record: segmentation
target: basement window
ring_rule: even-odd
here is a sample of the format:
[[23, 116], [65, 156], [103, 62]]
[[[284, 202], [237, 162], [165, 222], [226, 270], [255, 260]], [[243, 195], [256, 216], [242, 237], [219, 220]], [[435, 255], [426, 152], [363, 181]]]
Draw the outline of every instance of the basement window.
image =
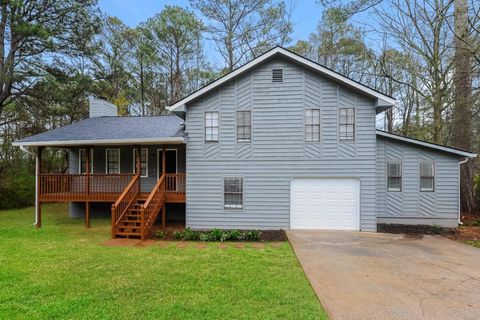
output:
[[272, 82], [283, 82], [283, 69], [273, 69], [272, 72]]
[[243, 209], [243, 178], [237, 177], [224, 177], [224, 209]]

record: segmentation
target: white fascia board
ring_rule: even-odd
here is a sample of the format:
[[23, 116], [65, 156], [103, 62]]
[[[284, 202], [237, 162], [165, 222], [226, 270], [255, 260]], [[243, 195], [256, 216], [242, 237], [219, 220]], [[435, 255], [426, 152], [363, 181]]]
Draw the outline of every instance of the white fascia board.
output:
[[462, 157], [475, 158], [477, 154], [452, 148], [431, 143], [419, 140], [409, 138], [400, 136], [377, 130], [376, 133], [377, 135], [396, 140], [429, 148], [457, 155]]
[[15, 142], [11, 144], [14, 146], [43, 146], [50, 147], [73, 146], [98, 145], [132, 145], [139, 144], [143, 145], [150, 144], [180, 144], [185, 143], [185, 139], [182, 137], [173, 137], [169, 138], [159, 138], [137, 139], [115, 139], [93, 140], [78, 140], [56, 141], [49, 141], [27, 142]]
[[280, 54], [286, 57], [326, 75], [327, 76], [354, 88], [368, 95], [378, 99], [378, 106], [394, 106], [396, 102], [395, 99], [374, 90], [357, 82], [339, 74], [312, 61], [302, 57], [285, 49], [280, 47], [277, 47], [256, 58], [234, 71], [217, 80], [188, 96], [167, 107], [168, 111], [177, 111], [177, 109], [184, 111], [184, 105], [228, 81], [251, 68], [259, 64], [273, 56], [273, 55]]

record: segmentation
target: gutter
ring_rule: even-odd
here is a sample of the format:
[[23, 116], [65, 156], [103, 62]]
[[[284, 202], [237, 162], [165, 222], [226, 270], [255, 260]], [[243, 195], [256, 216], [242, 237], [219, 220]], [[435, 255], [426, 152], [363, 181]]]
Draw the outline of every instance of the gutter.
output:
[[[36, 226], [38, 222], [38, 218], [39, 214], [37, 205], [38, 201], [38, 175], [36, 172], [35, 177], [35, 219], [34, 226]], [[35, 168], [38, 168], [38, 165], [39, 159], [36, 153], [33, 152], [29, 150], [25, 147], [24, 146], [20, 146], [20, 150], [21, 150], [26, 153], [35, 157]]]
[[469, 158], [468, 157], [461, 161], [459, 161], [458, 170], [459, 181], [458, 188], [458, 196], [459, 194], [458, 201], [458, 223], [459, 225], [463, 225], [463, 223], [461, 221], [461, 205], [460, 200], [461, 196], [461, 189], [460, 185], [461, 183], [461, 179], [460, 166], [465, 163], [468, 162]]

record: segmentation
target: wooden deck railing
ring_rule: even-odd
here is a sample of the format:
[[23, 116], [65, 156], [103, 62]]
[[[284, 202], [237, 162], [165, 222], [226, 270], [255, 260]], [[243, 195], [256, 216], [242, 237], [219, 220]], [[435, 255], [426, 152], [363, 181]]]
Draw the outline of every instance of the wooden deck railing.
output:
[[141, 208], [141, 225], [143, 226], [142, 230], [141, 239], [144, 240], [149, 236], [152, 227], [158, 214], [162, 208], [165, 202], [166, 184], [165, 174], [163, 174], [157, 182], [155, 186], [152, 190], [144, 204]]
[[38, 174], [39, 184], [39, 200], [44, 201], [115, 201], [124, 190], [134, 176], [133, 174], [92, 174], [88, 175], [84, 174]]
[[135, 175], [117, 200], [112, 206], [111, 213], [112, 233], [112, 237], [114, 237], [116, 232], [116, 227], [123, 217], [129, 210], [136, 199], [140, 191], [140, 179], [139, 175]]
[[165, 182], [166, 200], [169, 202], [185, 202], [186, 178], [186, 173], [166, 173], [165, 176]]

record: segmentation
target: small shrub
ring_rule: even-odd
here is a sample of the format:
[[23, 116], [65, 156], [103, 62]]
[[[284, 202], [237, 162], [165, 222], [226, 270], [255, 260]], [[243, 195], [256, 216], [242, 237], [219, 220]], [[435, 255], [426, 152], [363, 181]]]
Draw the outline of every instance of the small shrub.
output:
[[472, 224], [473, 225], [471, 226], [480, 227], [480, 220], [477, 220], [473, 222]]
[[261, 235], [261, 231], [257, 230], [252, 230], [244, 233], [244, 239], [248, 241], [258, 241], [260, 239]]
[[443, 227], [439, 225], [435, 224], [433, 224], [431, 228], [433, 233], [437, 234], [441, 232], [443, 229]]
[[207, 232], [201, 232], [199, 235], [199, 240], [202, 241], [206, 242], [210, 241], [210, 234]]
[[160, 239], [164, 239], [166, 236], [166, 232], [162, 230], [160, 230], [156, 232], [155, 235], [156, 237]]
[[222, 235], [223, 231], [215, 228], [210, 233], [210, 241], [217, 241], [221, 240]]
[[199, 234], [201, 234], [197, 231], [194, 231], [189, 228], [186, 228], [183, 232], [183, 234], [182, 239], [185, 240], [192, 241], [199, 240]]
[[183, 232], [179, 231], [175, 231], [172, 233], [172, 237], [176, 240], [181, 240], [183, 237]]
[[229, 233], [229, 240], [234, 241], [238, 241], [243, 240], [243, 237], [241, 232], [237, 230], [230, 230]]

